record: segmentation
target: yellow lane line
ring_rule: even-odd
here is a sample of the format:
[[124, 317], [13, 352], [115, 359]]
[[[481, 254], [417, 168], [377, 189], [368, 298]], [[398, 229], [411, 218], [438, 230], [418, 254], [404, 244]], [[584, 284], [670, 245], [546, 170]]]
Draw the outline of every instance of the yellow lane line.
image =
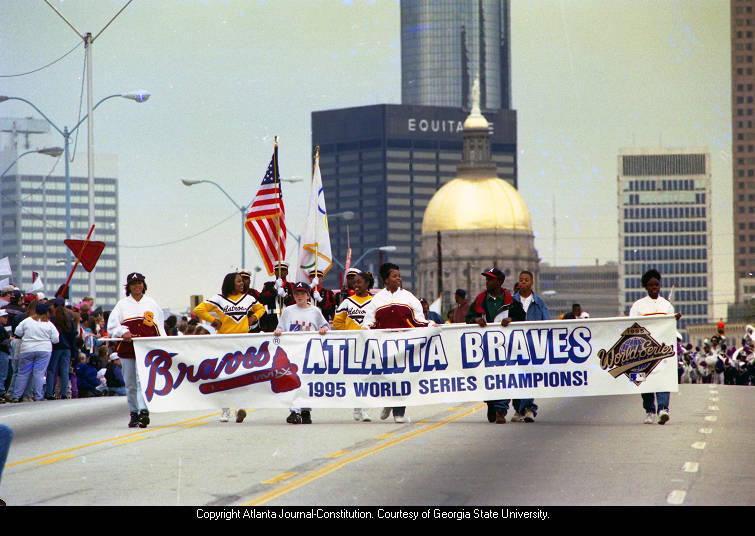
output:
[[151, 428], [143, 429], [139, 431], [81, 445], [42, 455], [6, 464], [6, 467], [11, 467], [23, 464], [28, 463], [58, 455], [67, 453], [85, 448], [119, 440], [137, 435], [175, 426], [211, 417], [220, 413], [216, 412], [211, 414], [202, 416], [171, 424], [158, 426]]
[[386, 433], [378, 436], [375, 438], [380, 440], [395, 436], [397, 434], [393, 433]]
[[42, 461], [38, 462], [38, 465], [43, 465], [55, 463], [57, 463], [56, 462], [76, 457], [73, 455], [62, 455], [64, 456], [60, 456]]
[[147, 437], [143, 435], [139, 435], [141, 436], [136, 436], [131, 438], [116, 442], [114, 443], [117, 445], [121, 445], [126, 444], [140, 440], [144, 439]]
[[342, 456], [352, 451], [349, 450], [341, 450], [327, 455], [326, 458], [337, 458]]
[[297, 472], [286, 472], [278, 475], [262, 482], [265, 484], [274, 484], [279, 483], [292, 477], [298, 474]]
[[319, 469], [260, 495], [250, 501], [241, 504], [243, 506], [255, 506], [262, 505], [285, 494], [331, 473], [349, 464], [410, 439], [441, 427], [451, 422], [473, 413], [482, 408], [485, 404], [479, 404], [469, 409], [447, 418], [439, 422], [400, 436], [363, 451], [331, 463]]

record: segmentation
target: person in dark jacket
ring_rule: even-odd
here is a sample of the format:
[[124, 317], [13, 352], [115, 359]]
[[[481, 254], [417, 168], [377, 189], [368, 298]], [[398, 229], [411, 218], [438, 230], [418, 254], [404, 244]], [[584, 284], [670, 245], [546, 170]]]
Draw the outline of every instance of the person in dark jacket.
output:
[[89, 364], [85, 355], [81, 354], [79, 358], [79, 362], [76, 368], [77, 382], [79, 397], [80, 398], [95, 396], [100, 396], [100, 392], [96, 390], [99, 385], [99, 381], [97, 377], [97, 369]]
[[109, 356], [109, 360], [105, 375], [108, 395], [114, 395], [124, 396], [127, 394], [120, 359], [117, 353], [113, 353]]
[[5, 393], [6, 380], [8, 376], [8, 372], [10, 363], [10, 335], [5, 326], [6, 326], [8, 319], [8, 312], [4, 309], [0, 309], [0, 404], [6, 400], [2, 397]]
[[54, 392], [55, 386], [58, 376], [60, 376], [60, 398], [71, 398], [68, 394], [69, 386], [69, 373], [72, 355], [76, 345], [77, 330], [73, 316], [65, 307], [65, 300], [61, 298], [56, 298], [53, 303], [53, 323], [59, 333], [59, 342], [53, 345], [52, 354], [47, 370], [45, 390], [45, 399], [50, 400], [55, 399]]
[[[502, 287], [506, 275], [498, 268], [494, 267], [481, 273], [486, 279], [486, 290], [478, 295], [469, 308], [466, 317], [466, 322], [472, 324], [476, 323], [481, 327], [486, 327], [489, 322], [499, 324], [505, 327], [512, 321], [521, 321], [525, 319], [525, 314], [519, 302], [515, 300], [508, 290]], [[506, 422], [505, 417], [509, 407], [509, 399], [486, 401], [488, 408], [487, 417], [489, 422], [502, 424]]]

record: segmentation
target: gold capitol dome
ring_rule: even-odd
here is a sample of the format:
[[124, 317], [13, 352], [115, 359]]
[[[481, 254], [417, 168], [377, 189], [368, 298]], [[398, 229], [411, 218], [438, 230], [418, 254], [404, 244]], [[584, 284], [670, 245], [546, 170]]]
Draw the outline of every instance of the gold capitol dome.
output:
[[462, 160], [457, 169], [457, 177], [440, 188], [431, 199], [423, 216], [422, 234], [440, 231], [497, 230], [532, 231], [531, 215], [526, 203], [516, 189], [507, 182], [496, 175], [496, 168], [490, 157], [489, 124], [479, 110], [479, 90], [473, 89], [473, 105], [471, 113], [464, 122], [464, 152]]

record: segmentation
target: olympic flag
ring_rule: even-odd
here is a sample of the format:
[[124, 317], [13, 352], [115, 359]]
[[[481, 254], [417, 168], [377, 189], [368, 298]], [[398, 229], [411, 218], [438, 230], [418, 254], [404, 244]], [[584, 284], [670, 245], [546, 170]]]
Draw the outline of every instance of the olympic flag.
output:
[[296, 281], [309, 282], [309, 271], [316, 269], [324, 275], [329, 271], [332, 265], [332, 254], [328, 228], [326, 208], [319, 165], [319, 147], [316, 155], [308, 209], [301, 238], [301, 244], [299, 254], [299, 268], [297, 272]]

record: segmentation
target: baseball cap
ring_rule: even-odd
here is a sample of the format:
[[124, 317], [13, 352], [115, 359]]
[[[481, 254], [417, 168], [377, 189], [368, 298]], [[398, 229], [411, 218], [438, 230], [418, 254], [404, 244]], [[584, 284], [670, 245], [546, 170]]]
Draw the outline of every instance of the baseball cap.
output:
[[0, 317], [5, 316], [8, 314], [7, 310], [5, 308], [1, 308], [3, 309], [0, 309]]
[[303, 291], [310, 292], [310, 287], [307, 283], [303, 282], [297, 282], [293, 284], [293, 290], [296, 291], [298, 290]]
[[109, 359], [111, 361], [113, 361], [120, 358], [120, 357], [117, 352], [112, 352], [114, 353], [110, 354]]
[[145, 277], [141, 273], [135, 272], [133, 272], [127, 275], [127, 284], [129, 284], [136, 281], [140, 281], [145, 282]]
[[499, 279], [500, 281], [504, 281], [505, 279], [505, 275], [502, 271], [495, 267], [492, 267], [481, 274], [485, 276]]

